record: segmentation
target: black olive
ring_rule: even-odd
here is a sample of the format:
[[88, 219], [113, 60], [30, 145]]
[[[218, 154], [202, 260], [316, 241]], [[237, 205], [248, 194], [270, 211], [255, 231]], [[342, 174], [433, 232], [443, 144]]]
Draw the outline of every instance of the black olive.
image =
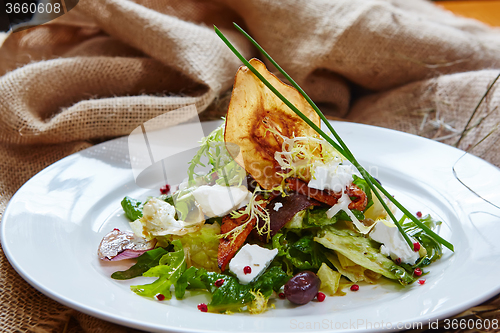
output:
[[317, 275], [310, 271], [304, 271], [299, 273], [294, 276], [285, 284], [284, 289], [284, 293], [286, 298], [292, 303], [300, 305], [305, 304], [314, 299], [320, 288], [321, 282]]

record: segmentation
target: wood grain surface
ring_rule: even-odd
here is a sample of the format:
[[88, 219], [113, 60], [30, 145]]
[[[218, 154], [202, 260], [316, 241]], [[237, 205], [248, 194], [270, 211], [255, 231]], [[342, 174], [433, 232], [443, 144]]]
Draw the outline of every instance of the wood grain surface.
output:
[[435, 3], [453, 12], [458, 15], [462, 16], [476, 19], [485, 23], [491, 26], [500, 27], [500, 1], [496, 0], [476, 0], [470, 1], [436, 1]]

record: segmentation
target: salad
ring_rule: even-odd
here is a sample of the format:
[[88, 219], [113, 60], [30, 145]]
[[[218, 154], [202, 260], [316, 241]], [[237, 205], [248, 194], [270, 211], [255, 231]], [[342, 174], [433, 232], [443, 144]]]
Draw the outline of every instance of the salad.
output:
[[[187, 178], [180, 184], [163, 186], [157, 196], [140, 201], [126, 196], [121, 203], [126, 216], [130, 221], [130, 231], [114, 229], [104, 237], [97, 252], [101, 259], [111, 261], [136, 258], [136, 263], [127, 270], [113, 273], [111, 278], [122, 280], [143, 276], [157, 278], [153, 283], [130, 286], [133, 293], [160, 301], [187, 298], [187, 291], [202, 290], [211, 296], [211, 302], [199, 304], [198, 309], [204, 312], [231, 313], [243, 310], [253, 314], [265, 312], [276, 301], [291, 302], [299, 305], [314, 301], [322, 302], [327, 297], [337, 297], [360, 290], [360, 282], [374, 284], [383, 279], [389, 279], [404, 286], [417, 282], [423, 284], [427, 266], [442, 256], [442, 244], [431, 231], [441, 223], [417, 212], [418, 224], [403, 213], [396, 224], [391, 217], [399, 212], [383, 192], [375, 193], [366, 180], [341, 152], [319, 135], [266, 87], [247, 67], [243, 66], [238, 70], [227, 115], [222, 125], [201, 140], [200, 148], [187, 168]], [[320, 126], [320, 118], [298, 91], [280, 81], [259, 60], [251, 59], [250, 64], [316, 125]]]

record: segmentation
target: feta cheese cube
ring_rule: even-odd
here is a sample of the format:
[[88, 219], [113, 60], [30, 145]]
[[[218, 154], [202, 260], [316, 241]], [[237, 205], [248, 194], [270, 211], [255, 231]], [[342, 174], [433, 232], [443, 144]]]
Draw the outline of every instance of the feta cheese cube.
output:
[[[389, 256], [394, 260], [400, 258], [401, 262], [413, 265], [419, 258], [419, 252], [415, 252], [410, 247], [398, 229], [394, 224], [387, 221], [380, 220], [377, 223], [370, 234], [369, 233], [370, 238], [377, 242], [382, 244], [380, 250], [382, 254]], [[415, 240], [410, 237], [413, 243]]]
[[353, 180], [353, 171], [351, 166], [348, 165], [331, 164], [327, 165], [316, 166], [313, 170], [312, 179], [308, 182], [308, 187], [313, 188], [320, 190], [331, 190], [335, 192], [342, 192]]
[[[274, 258], [278, 253], [278, 249], [274, 249], [270, 250], [256, 245], [245, 244], [231, 260], [229, 264], [229, 269], [238, 277], [240, 284], [248, 284], [260, 276], [266, 269]], [[245, 274], [244, 269], [248, 265], [251, 269], [250, 273]]]

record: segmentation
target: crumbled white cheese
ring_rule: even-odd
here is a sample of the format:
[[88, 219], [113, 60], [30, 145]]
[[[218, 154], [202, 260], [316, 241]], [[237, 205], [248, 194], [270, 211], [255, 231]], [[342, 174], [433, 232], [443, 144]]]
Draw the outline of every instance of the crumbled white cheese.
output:
[[350, 218], [353, 223], [361, 233], [365, 234], [369, 232], [372, 227], [368, 227], [361, 223], [348, 207], [351, 202], [352, 202], [347, 193], [343, 191], [341, 196], [335, 205], [334, 205], [326, 212], [327, 218], [331, 218], [337, 214], [342, 209]]
[[332, 218], [334, 216], [341, 210], [342, 210], [349, 214], [348, 211], [352, 214], [348, 208], [349, 204], [352, 202], [348, 195], [344, 192], [342, 192], [342, 195], [339, 199], [335, 205], [331, 206], [331, 208], [327, 210], [326, 214], [328, 218]]
[[[413, 265], [419, 258], [419, 253], [413, 251], [395, 225], [388, 221], [379, 220], [375, 226], [370, 234], [369, 233], [370, 238], [377, 242], [382, 244], [380, 250], [382, 254], [389, 256], [394, 260], [400, 258], [401, 262]], [[412, 243], [416, 241], [412, 239]]]
[[[240, 284], [248, 284], [254, 280], [263, 273], [277, 254], [279, 249], [274, 249], [270, 250], [257, 245], [245, 244], [231, 260], [229, 264], [229, 269], [238, 277]], [[250, 273], [245, 274], [244, 269], [248, 265], [251, 269]]]
[[320, 190], [331, 190], [335, 192], [342, 192], [348, 185], [352, 183], [353, 179], [353, 171], [351, 165], [341, 165], [337, 163], [331, 163], [333, 164], [315, 166], [312, 171], [312, 175], [311, 179], [308, 184], [308, 187], [313, 188]]
[[136, 235], [150, 239], [154, 236], [161, 236], [170, 234], [177, 235], [181, 235], [198, 230], [203, 224], [205, 220], [197, 220], [192, 222], [188, 222], [175, 219], [175, 207], [164, 201], [156, 198], [152, 198], [143, 206], [143, 217], [129, 224]]
[[278, 211], [282, 206], [283, 208], [283, 204], [280, 202], [276, 202], [273, 208], [274, 211]]
[[221, 217], [226, 215], [233, 210], [239, 207], [240, 204], [247, 198], [249, 191], [245, 186], [222, 186], [217, 184], [212, 186], [204, 185], [197, 188], [192, 192], [196, 201], [205, 215], [209, 217]]

